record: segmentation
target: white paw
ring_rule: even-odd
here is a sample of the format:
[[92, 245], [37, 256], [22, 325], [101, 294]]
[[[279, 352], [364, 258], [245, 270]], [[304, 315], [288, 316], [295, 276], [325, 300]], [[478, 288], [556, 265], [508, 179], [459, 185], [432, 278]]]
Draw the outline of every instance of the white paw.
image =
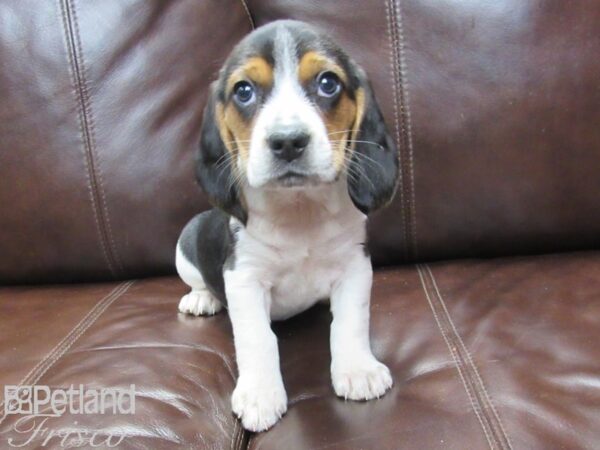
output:
[[332, 364], [332, 382], [336, 395], [345, 399], [358, 400], [368, 400], [381, 397], [392, 386], [393, 382], [390, 371], [386, 366], [371, 356]]
[[213, 315], [220, 311], [223, 307], [222, 303], [218, 300], [207, 290], [203, 289], [204, 290], [193, 290], [181, 298], [178, 308], [180, 312], [197, 316], [202, 315]]
[[281, 379], [271, 383], [263, 381], [253, 383], [240, 378], [232, 395], [232, 410], [241, 420], [244, 428], [249, 431], [258, 432], [266, 430], [273, 426], [282, 416], [287, 411], [287, 396]]

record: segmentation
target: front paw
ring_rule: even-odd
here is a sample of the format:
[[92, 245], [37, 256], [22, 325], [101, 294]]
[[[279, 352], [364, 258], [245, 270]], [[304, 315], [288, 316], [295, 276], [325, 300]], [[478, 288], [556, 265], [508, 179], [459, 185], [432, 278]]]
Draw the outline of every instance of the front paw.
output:
[[208, 315], [213, 315], [219, 312], [223, 307], [222, 303], [218, 300], [206, 289], [200, 290], [193, 290], [181, 298], [178, 308], [181, 313], [195, 315], [193, 316]]
[[241, 420], [244, 428], [249, 431], [258, 432], [266, 430], [273, 426], [282, 416], [287, 411], [287, 396], [281, 379], [272, 382], [264, 381], [251, 381], [240, 377], [232, 396], [232, 410]]
[[332, 378], [332, 382], [336, 395], [345, 399], [358, 400], [368, 400], [381, 397], [392, 386], [393, 382], [389, 369], [383, 364], [376, 360], [372, 355], [368, 357], [352, 359], [346, 361], [333, 363], [331, 371]]

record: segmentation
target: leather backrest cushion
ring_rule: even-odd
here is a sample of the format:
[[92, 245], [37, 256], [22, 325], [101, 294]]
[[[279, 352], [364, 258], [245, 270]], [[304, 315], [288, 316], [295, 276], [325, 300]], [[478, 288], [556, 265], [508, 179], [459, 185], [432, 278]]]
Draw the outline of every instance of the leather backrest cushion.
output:
[[453, 257], [509, 254], [597, 247], [600, 240], [600, 59], [600, 4], [586, 0], [556, 1], [453, 2], [438, 0], [330, 0], [310, 1], [283, 0], [215, 1], [105, 0], [101, 2], [10, 0], [0, 2], [0, 280], [4, 282], [121, 278], [173, 271], [174, 245], [181, 227], [194, 213], [209, 207], [194, 182], [193, 165], [206, 89], [233, 45], [253, 27], [280, 18], [303, 19], [329, 31], [367, 71], [399, 148], [402, 176], [394, 203], [370, 220], [370, 243], [375, 264]]
[[9, 282], [124, 278], [173, 271], [175, 241], [186, 220], [208, 206], [195, 182], [193, 165], [207, 89], [230, 50], [252, 27], [244, 5], [240, 1], [223, 2], [178, 0], [103, 0], [99, 2], [16, 0], [0, 2], [0, 281]]

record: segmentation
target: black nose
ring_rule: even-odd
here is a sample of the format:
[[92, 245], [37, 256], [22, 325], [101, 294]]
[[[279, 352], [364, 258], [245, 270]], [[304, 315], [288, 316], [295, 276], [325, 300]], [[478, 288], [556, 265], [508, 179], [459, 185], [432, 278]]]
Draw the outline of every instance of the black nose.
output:
[[304, 130], [278, 130], [270, 135], [267, 140], [269, 146], [275, 157], [290, 162], [300, 157], [309, 143], [310, 139], [310, 135]]

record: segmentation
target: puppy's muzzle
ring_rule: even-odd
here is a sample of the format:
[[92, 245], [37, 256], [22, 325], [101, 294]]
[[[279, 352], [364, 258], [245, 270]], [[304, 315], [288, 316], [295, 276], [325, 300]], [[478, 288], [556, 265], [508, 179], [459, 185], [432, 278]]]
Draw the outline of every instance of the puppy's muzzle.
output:
[[311, 136], [306, 130], [295, 127], [278, 127], [278, 129], [272, 132], [267, 139], [267, 143], [272, 153], [275, 158], [289, 163], [300, 158], [304, 154], [305, 150], [309, 144]]

